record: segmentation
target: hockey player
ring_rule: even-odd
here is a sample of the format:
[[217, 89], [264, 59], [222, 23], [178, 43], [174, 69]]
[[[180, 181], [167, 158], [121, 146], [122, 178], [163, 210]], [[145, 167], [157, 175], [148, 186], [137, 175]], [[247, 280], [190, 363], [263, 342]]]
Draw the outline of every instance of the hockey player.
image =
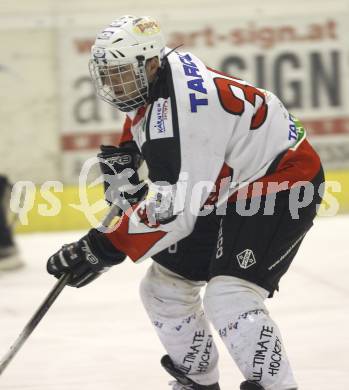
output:
[[[312, 225], [317, 206], [321, 201], [321, 184], [324, 180], [320, 160], [308, 142], [303, 128], [274, 94], [257, 88], [244, 81], [208, 68], [192, 53], [172, 51], [166, 47], [158, 24], [153, 18], [125, 16], [116, 20], [98, 35], [92, 50], [90, 70], [99, 97], [127, 114], [124, 131], [119, 147], [103, 147], [100, 156], [105, 174], [113, 170], [119, 175], [125, 167], [135, 169], [130, 182], [136, 189], [124, 195], [131, 205], [123, 214], [115, 230], [105, 234], [94, 228], [78, 241], [64, 246], [47, 261], [48, 272], [59, 278], [65, 272], [72, 272], [70, 286], [82, 287], [128, 256], [136, 263], [148, 258], [154, 260], [141, 284], [140, 293], [146, 310], [168, 354], [160, 362], [174, 378], [173, 389], [219, 390], [218, 353], [212, 335], [209, 323], [216, 329], [245, 379], [240, 388], [244, 390], [295, 390], [297, 386], [279, 329], [269, 314], [264, 301], [278, 289], [279, 281], [290, 265], [305, 235]], [[148, 188], [142, 187], [136, 172], [141, 159], [145, 160], [149, 173]], [[203, 303], [199, 291], [206, 285]], [[114, 183], [106, 191], [115, 190]]]
[[9, 213], [9, 201], [10, 197], [11, 187], [8, 180], [6, 176], [0, 175], [0, 271], [16, 269], [23, 265], [19, 255], [18, 249], [15, 244], [11, 224], [8, 217]]

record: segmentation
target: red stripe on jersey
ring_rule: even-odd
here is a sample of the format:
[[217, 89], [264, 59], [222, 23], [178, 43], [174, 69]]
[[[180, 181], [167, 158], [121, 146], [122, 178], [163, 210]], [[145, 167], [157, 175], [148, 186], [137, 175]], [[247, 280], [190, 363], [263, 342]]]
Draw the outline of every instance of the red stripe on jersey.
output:
[[127, 115], [124, 123], [123, 128], [123, 129], [119, 144], [121, 145], [121, 144], [125, 142], [131, 141], [133, 140], [133, 136], [131, 132], [131, 129], [132, 121]]
[[[114, 231], [110, 233], [106, 233], [106, 236], [112, 243], [117, 249], [126, 254], [135, 262], [139, 259], [153, 247], [156, 243], [168, 233], [162, 231], [158, 231], [143, 233], [129, 234], [129, 225], [130, 221], [127, 214], [123, 214], [118, 224], [118, 228]], [[132, 207], [135, 208], [136, 206]]]
[[219, 195], [219, 191], [221, 187], [222, 184], [223, 186], [223, 180], [228, 178], [231, 179], [232, 175], [232, 169], [225, 163], [224, 163], [218, 176], [215, 183], [215, 190], [210, 193], [205, 203], [205, 205], [213, 205], [217, 202]]
[[134, 126], [138, 124], [143, 117], [144, 117], [146, 112], [147, 106], [143, 106], [138, 109], [135, 117], [132, 122], [132, 126]]
[[[278, 164], [274, 172], [258, 179], [243, 189], [233, 194], [228, 201], [230, 203], [234, 202], [238, 199], [250, 198], [253, 196], [260, 196], [289, 189], [297, 182], [311, 181], [316, 176], [320, 169], [321, 165], [320, 159], [318, 155], [306, 139], [294, 150], [288, 149]], [[275, 186], [283, 184], [277, 189], [268, 183], [275, 183]], [[256, 183], [262, 183], [257, 185]]]
[[132, 127], [136, 125], [144, 118], [146, 111], [147, 106], [143, 106], [138, 109], [136, 114], [133, 120], [128, 116], [126, 116], [126, 119], [123, 126], [123, 130], [120, 141], [119, 145], [126, 142], [133, 141], [133, 136], [131, 130]]

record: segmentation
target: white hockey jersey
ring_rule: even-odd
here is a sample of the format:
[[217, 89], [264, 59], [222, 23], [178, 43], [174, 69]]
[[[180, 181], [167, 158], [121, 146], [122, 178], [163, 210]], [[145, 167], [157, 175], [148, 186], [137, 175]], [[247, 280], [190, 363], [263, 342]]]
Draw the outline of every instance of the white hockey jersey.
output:
[[[245, 186], [258, 180], [264, 182], [287, 182], [286, 188], [301, 180], [311, 180], [320, 168], [319, 158], [306, 140], [304, 130], [274, 94], [254, 87], [246, 82], [208, 68], [191, 53], [172, 52], [167, 58], [153, 90], [150, 103], [136, 112], [128, 113], [121, 142], [134, 140], [145, 158], [149, 171], [149, 191], [147, 199], [136, 206], [122, 217], [116, 230], [106, 235], [115, 246], [136, 261], [148, 258], [187, 236], [192, 232], [197, 216], [210, 199], [216, 202], [219, 179], [228, 175], [232, 181], [225, 190], [231, 202], [236, 199], [236, 189], [245, 182]], [[149, 222], [149, 206], [152, 201], [159, 206]]]

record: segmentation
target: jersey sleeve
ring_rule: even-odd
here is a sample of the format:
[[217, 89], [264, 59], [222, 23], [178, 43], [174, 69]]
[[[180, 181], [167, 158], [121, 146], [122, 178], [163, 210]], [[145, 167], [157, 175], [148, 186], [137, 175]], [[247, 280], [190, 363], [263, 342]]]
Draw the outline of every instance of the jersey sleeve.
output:
[[217, 178], [224, 162], [222, 157], [225, 153], [215, 153], [209, 148], [214, 148], [214, 144], [207, 144], [208, 132], [189, 126], [183, 120], [180, 128], [177, 115], [176, 100], [168, 98], [160, 98], [150, 106], [144, 130], [145, 136], [145, 141], [142, 146], [142, 154], [147, 164], [149, 172], [149, 190], [146, 199], [124, 213], [115, 230], [106, 235], [117, 249], [125, 253], [135, 262], [141, 261], [154, 255], [187, 236], [192, 232], [197, 218], [207, 198], [213, 189]]
[[[188, 73], [184, 63], [175, 55], [170, 68], [166, 72], [166, 80], [160, 84], [167, 87], [160, 91], [147, 108], [144, 120], [137, 125], [133, 125], [132, 130], [149, 170], [148, 193], [146, 198], [123, 214], [114, 232], [107, 233], [107, 237], [117, 249], [123, 252], [136, 262], [149, 258], [189, 235], [193, 230], [197, 217], [213, 211], [213, 207], [203, 210], [206, 200], [215, 188], [215, 183], [224, 164], [226, 146], [229, 141], [231, 131], [226, 125], [217, 126], [216, 117], [213, 110], [217, 109], [218, 98], [214, 85], [203, 64], [193, 73]], [[189, 79], [199, 72], [204, 76], [197, 81]]]
[[[181, 201], [185, 196], [183, 187], [180, 178], [182, 169], [181, 144], [177, 120], [172, 121], [172, 114], [167, 111], [172, 108], [169, 99], [161, 99], [156, 103], [152, 105], [145, 124], [145, 141], [142, 146], [142, 154], [148, 168], [148, 194], [145, 200], [130, 208], [121, 218], [116, 229], [107, 235], [116, 248], [126, 254], [134, 261], [139, 261], [152, 256], [188, 235], [192, 230], [197, 217], [186, 211]], [[163, 112], [164, 121], [160, 123], [158, 117], [160, 105]]]

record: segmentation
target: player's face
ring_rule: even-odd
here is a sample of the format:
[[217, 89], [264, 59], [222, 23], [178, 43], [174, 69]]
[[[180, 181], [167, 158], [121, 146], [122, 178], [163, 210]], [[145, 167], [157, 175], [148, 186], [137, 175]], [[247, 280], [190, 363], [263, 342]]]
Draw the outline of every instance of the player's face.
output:
[[100, 71], [101, 75], [102, 83], [112, 89], [117, 99], [122, 101], [126, 101], [135, 98], [139, 95], [139, 89], [141, 85], [139, 77], [137, 77], [131, 64], [126, 65], [110, 66]]

